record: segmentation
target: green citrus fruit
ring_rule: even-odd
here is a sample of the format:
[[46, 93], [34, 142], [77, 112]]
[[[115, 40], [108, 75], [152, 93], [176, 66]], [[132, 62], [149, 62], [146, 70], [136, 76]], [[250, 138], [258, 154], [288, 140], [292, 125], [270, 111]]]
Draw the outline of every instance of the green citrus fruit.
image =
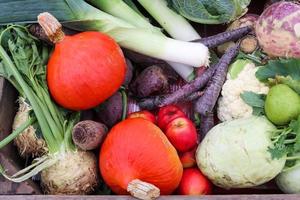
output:
[[293, 119], [297, 118], [300, 114], [300, 97], [296, 92], [286, 85], [282, 84], [278, 84], [278, 85], [272, 87], [269, 92], [266, 99], [265, 104], [265, 111], [266, 115], [270, 121], [277, 125], [284, 125], [288, 123]]

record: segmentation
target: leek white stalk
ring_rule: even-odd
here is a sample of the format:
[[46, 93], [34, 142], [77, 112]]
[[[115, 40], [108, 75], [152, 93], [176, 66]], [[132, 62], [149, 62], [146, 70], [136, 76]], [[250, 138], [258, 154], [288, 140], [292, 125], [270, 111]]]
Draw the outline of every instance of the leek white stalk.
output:
[[[209, 61], [208, 56], [209, 52], [207, 47], [200, 43], [196, 43], [188, 42], [172, 39], [167, 37], [163, 37], [159, 34], [137, 28], [135, 29], [121, 28], [109, 31], [109, 35], [113, 37], [121, 46], [143, 54], [154, 57], [173, 62], [184, 63], [188, 65], [195, 66], [207, 66]], [[141, 49], [141, 44], [143, 46]]]
[[173, 38], [180, 40], [187, 41], [191, 41], [196, 39], [200, 39], [200, 35], [197, 32], [186, 19], [169, 8], [166, 1], [164, 0], [138, 0], [138, 1], [151, 15]]
[[[90, 4], [91, 3], [102, 10], [116, 17], [118, 17], [140, 28], [145, 28], [152, 32], [156, 33], [160, 33], [163, 37], [163, 33], [156, 27], [150, 24], [148, 20], [143, 17], [121, 0], [89, 0]], [[193, 67], [180, 63], [172, 62], [168, 61], [168, 63], [181, 77], [187, 81], [189, 81], [193, 79], [193, 74], [194, 70]]]

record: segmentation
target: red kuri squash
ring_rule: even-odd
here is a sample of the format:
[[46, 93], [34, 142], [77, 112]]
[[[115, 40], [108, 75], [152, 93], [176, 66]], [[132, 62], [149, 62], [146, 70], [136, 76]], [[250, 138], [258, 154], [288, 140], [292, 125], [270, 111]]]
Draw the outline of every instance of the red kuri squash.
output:
[[55, 45], [54, 51], [49, 60], [47, 67], [47, 81], [50, 92], [56, 102], [66, 108], [74, 110], [82, 110], [91, 108], [101, 103], [116, 92], [121, 85], [125, 77], [126, 65], [125, 59], [121, 50], [117, 43], [111, 38], [105, 34], [98, 32], [83, 32], [70, 36], [64, 35], [60, 24], [53, 16], [48, 13], [41, 13], [38, 18], [40, 24], [49, 38]]
[[133, 188], [140, 185], [147, 187], [147, 182], [151, 184], [159, 188], [161, 194], [167, 195], [172, 193], [178, 186], [180, 182], [183, 170], [181, 162], [175, 149], [168, 140], [164, 133], [155, 125], [147, 120], [140, 118], [131, 118], [119, 123], [112, 128], [104, 142], [101, 148], [99, 163], [101, 173], [104, 180], [116, 194], [128, 194], [129, 191], [132, 195], [142, 199], [148, 199], [143, 197], [135, 195], [135, 191], [138, 195], [139, 188]]

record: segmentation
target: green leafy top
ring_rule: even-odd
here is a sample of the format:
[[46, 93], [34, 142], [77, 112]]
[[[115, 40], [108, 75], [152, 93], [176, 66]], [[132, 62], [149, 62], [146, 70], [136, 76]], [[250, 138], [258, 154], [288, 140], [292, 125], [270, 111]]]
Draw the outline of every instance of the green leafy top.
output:
[[279, 83], [285, 84], [292, 88], [293, 89], [299, 94], [300, 94], [300, 59], [280, 59], [276, 60], [271, 60], [264, 66], [260, 67], [256, 74], [257, 79], [263, 82], [267, 82], [271, 85]]
[[253, 111], [253, 113], [252, 114], [257, 116], [264, 115], [264, 107], [266, 95], [262, 94], [258, 94], [250, 91], [244, 91], [240, 96], [246, 104], [247, 104], [252, 107]]
[[50, 153], [54, 153], [62, 149], [71, 150], [74, 148], [71, 138], [71, 129], [79, 117], [77, 113], [70, 113], [56, 105], [52, 100], [48, 91], [46, 79], [46, 65], [49, 54], [49, 48], [40, 42], [29, 33], [26, 27], [17, 25], [10, 25], [0, 31], [0, 76], [2, 76], [12, 83], [19, 92], [21, 96], [25, 98], [30, 104], [40, 127], [44, 138], [47, 144]]
[[213, 0], [215, 1], [207, 0], [168, 0], [169, 6], [176, 10], [179, 13], [188, 19], [195, 22], [206, 24], [218, 24], [227, 23], [234, 20], [247, 12], [247, 7], [250, 3], [251, 0]]
[[300, 152], [300, 115], [296, 120], [292, 120], [288, 126], [287, 127], [283, 127], [275, 131], [272, 137], [272, 140], [274, 145], [271, 147], [269, 147], [268, 151], [270, 152], [273, 159], [278, 159], [284, 156], [287, 156], [287, 161], [286, 167], [290, 167], [294, 165], [300, 158], [300, 156], [298, 156]]

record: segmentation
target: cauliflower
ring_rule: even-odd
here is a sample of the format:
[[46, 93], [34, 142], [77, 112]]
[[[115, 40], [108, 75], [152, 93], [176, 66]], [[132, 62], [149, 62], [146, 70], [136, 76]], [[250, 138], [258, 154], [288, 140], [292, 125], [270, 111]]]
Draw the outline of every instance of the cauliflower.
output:
[[231, 78], [229, 72], [227, 75], [227, 79], [222, 88], [221, 97], [219, 98], [217, 111], [218, 113], [218, 118], [222, 121], [227, 121], [239, 118], [243, 118], [248, 117], [252, 115], [252, 108], [244, 102], [239, 95], [245, 91], [251, 91], [260, 94], [268, 94], [269, 89], [266, 85], [262, 83], [256, 78], [255, 74], [258, 68], [252, 63], [247, 63], [244, 67], [242, 71], [238, 74], [237, 78], [233, 79]]

